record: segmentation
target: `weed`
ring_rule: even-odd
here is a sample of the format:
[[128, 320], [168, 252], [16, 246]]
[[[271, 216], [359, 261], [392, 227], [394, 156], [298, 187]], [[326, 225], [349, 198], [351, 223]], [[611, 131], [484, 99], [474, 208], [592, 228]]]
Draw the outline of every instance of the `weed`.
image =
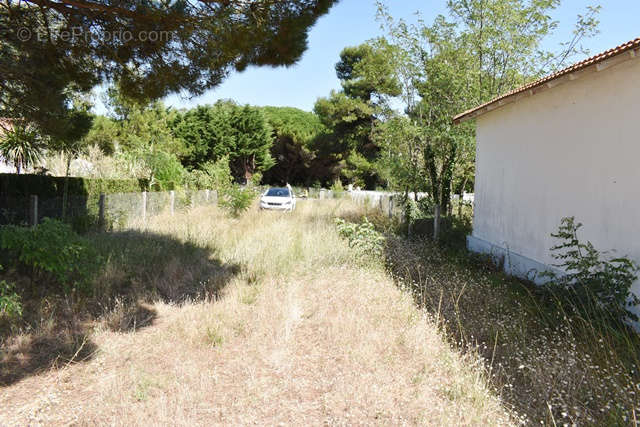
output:
[[206, 331], [205, 343], [212, 347], [218, 347], [222, 345], [224, 341], [223, 337], [220, 333], [217, 327], [212, 328], [207, 326]]

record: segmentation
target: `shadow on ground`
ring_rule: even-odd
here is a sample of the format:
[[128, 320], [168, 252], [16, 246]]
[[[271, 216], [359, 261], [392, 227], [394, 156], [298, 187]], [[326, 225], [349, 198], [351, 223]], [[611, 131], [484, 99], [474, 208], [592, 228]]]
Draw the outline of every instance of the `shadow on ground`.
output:
[[91, 339], [91, 331], [98, 323], [117, 332], [133, 332], [152, 325], [158, 316], [151, 304], [157, 301], [179, 304], [188, 301], [217, 297], [220, 292], [241, 270], [240, 266], [222, 263], [216, 256], [217, 250], [212, 247], [205, 247], [182, 241], [171, 236], [137, 231], [92, 234], [88, 236], [100, 255], [102, 266], [94, 279], [90, 295], [63, 295], [52, 277], [40, 274], [36, 276], [18, 264], [4, 272], [1, 278], [11, 281], [21, 296], [24, 308], [22, 321], [11, 328], [0, 324], [0, 386], [8, 386], [27, 377], [71, 364], [89, 361], [99, 348]]

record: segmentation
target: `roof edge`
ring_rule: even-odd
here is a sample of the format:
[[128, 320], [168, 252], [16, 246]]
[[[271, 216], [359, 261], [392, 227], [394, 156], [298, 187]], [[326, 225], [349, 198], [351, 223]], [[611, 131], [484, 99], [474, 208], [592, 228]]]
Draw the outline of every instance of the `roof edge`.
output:
[[563, 82], [557, 81], [563, 77], [568, 76], [569, 80], [574, 80], [578, 77], [575, 73], [591, 68], [601, 71], [614, 64], [602, 64], [613, 58], [628, 52], [632, 53], [627, 59], [640, 58], [640, 37], [633, 40], [603, 52], [539, 79], [499, 96], [490, 101], [468, 110], [453, 117], [454, 124], [459, 124], [477, 117], [495, 109], [516, 101], [523, 97], [530, 96], [542, 90], [552, 88]]

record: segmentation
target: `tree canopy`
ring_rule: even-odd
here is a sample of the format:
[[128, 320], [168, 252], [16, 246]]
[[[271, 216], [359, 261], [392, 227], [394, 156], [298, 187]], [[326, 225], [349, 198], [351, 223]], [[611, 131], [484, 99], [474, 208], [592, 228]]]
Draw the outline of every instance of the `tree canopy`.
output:
[[377, 157], [379, 149], [372, 137], [375, 123], [387, 110], [386, 99], [400, 94], [400, 88], [392, 64], [394, 51], [383, 39], [376, 42], [367, 43], [354, 47], [347, 47], [341, 52], [340, 60], [335, 67], [337, 76], [341, 81], [342, 91], [332, 91], [328, 98], [317, 99], [314, 110], [326, 127], [331, 130], [331, 136], [325, 139], [324, 152], [333, 156], [336, 167], [344, 178], [359, 185], [370, 187], [375, 187], [379, 182], [379, 177], [373, 163]]
[[290, 107], [263, 107], [262, 110], [273, 131], [274, 142], [270, 154], [277, 164], [264, 174], [264, 182], [282, 185], [287, 183], [309, 185], [315, 181], [325, 181], [330, 173], [324, 168], [318, 152], [318, 143], [319, 137], [328, 131], [315, 114]]
[[179, 115], [172, 123], [173, 134], [185, 145], [185, 154], [181, 156], [185, 165], [193, 170], [209, 162], [214, 162], [225, 156], [229, 158], [230, 166], [234, 177], [239, 181], [245, 181], [251, 178], [254, 173], [266, 171], [275, 164], [270, 152], [273, 141], [272, 130], [262, 112], [259, 108], [247, 106], [242, 107], [230, 101], [222, 101], [210, 106], [200, 106]]
[[338, 0], [255, 0], [195, 1], [173, 0], [159, 2], [144, 0], [124, 0], [116, 2], [84, 0], [0, 0], [0, 117], [23, 118], [39, 124], [49, 135], [59, 131], [60, 118], [65, 115], [70, 91], [86, 92], [103, 81], [117, 81], [125, 95], [138, 100], [157, 99], [169, 93], [185, 91], [196, 95], [217, 85], [233, 70], [242, 70], [251, 65], [266, 66], [290, 65], [295, 63], [306, 49], [308, 29]]

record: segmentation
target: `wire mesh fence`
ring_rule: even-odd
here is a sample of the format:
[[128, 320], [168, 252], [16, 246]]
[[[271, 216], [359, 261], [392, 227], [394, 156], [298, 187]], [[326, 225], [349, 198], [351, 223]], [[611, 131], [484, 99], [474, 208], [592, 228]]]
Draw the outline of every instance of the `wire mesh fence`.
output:
[[142, 220], [165, 213], [173, 213], [184, 209], [217, 204], [217, 192], [212, 190], [201, 190], [199, 191], [183, 191], [120, 193], [102, 195], [98, 198], [79, 195], [71, 195], [67, 197], [39, 198], [36, 194], [26, 197], [0, 196], [0, 225], [14, 224], [19, 225], [31, 225], [39, 223], [45, 218], [63, 219], [84, 229], [93, 225], [116, 226], [125, 226], [131, 219]]

